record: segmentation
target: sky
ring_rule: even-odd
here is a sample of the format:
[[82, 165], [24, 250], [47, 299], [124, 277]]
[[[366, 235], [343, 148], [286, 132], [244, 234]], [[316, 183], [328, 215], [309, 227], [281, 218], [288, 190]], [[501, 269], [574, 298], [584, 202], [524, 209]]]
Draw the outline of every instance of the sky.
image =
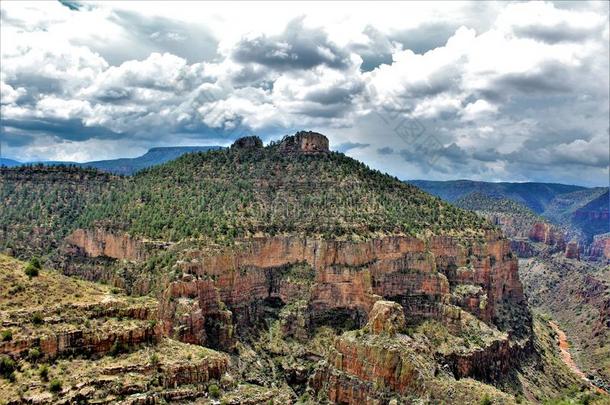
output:
[[183, 145], [227, 145], [240, 136], [256, 134], [266, 142], [300, 130], [313, 130], [327, 135], [333, 148], [402, 179], [513, 181], [545, 181], [595, 186], [608, 185], [610, 152], [609, 71], [609, 2], [470, 2], [312, 3], [82, 2], [65, 0], [61, 2], [0, 2], [0, 139], [3, 157], [22, 161], [45, 160], [88, 161], [141, 155], [151, 147]]

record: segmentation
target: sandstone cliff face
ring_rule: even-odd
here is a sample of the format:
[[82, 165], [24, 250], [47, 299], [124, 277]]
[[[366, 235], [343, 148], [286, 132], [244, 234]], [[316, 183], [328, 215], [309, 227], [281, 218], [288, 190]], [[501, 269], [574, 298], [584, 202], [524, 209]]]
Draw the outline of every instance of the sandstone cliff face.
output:
[[571, 241], [567, 243], [565, 250], [565, 257], [567, 258], [580, 260], [580, 249], [578, 241]]
[[105, 231], [101, 229], [90, 230], [78, 229], [66, 238], [68, 252], [73, 254], [77, 253], [81, 253], [91, 257], [98, 257], [103, 256], [123, 260], [143, 260], [147, 256], [145, 247], [143, 242], [126, 234], [118, 234]]
[[599, 235], [595, 237], [590, 249], [590, 256], [593, 258], [610, 261], [610, 237], [609, 233], [604, 235]]
[[[312, 268], [312, 280], [306, 299], [311, 322], [323, 322], [341, 312], [353, 314], [355, 322], [363, 325], [374, 303], [383, 297], [401, 304], [408, 321], [441, 316], [441, 304], [453, 301], [487, 322], [491, 322], [499, 315], [495, 309], [501, 304], [524, 305], [523, 293], [517, 272], [517, 261], [510, 251], [509, 242], [497, 234], [489, 233], [486, 241], [463, 244], [452, 238], [437, 237], [425, 242], [411, 237], [389, 237], [359, 243], [290, 237], [262, 238], [245, 243], [241, 248], [210, 256], [193, 251], [191, 260], [182, 263], [183, 271], [194, 276], [193, 280], [172, 282], [166, 290], [162, 314], [167, 330], [185, 330], [185, 340], [191, 342], [221, 342], [220, 347], [232, 347], [233, 327], [238, 328], [256, 323], [258, 303], [276, 301], [286, 304], [302, 297], [303, 288], [298, 279], [289, 277], [290, 267], [300, 263]], [[457, 301], [452, 298], [452, 287], [472, 285], [477, 292]], [[211, 329], [203, 327], [208, 323], [226, 325], [227, 329], [215, 328], [217, 336], [211, 336]]]
[[557, 250], [561, 251], [565, 249], [565, 242], [564, 237], [562, 232], [551, 225], [547, 223], [536, 223], [532, 228], [529, 233], [529, 238], [534, 241], [543, 243], [550, 246], [555, 246]]
[[[510, 249], [510, 242], [495, 232], [488, 232], [484, 239], [460, 241], [450, 237], [433, 237], [425, 241], [412, 237], [386, 237], [363, 242], [355, 242], [294, 237], [274, 237], [253, 239], [217, 254], [206, 254], [193, 250], [181, 265], [181, 269], [188, 277], [167, 284], [159, 313], [166, 334], [176, 333], [183, 341], [231, 350], [235, 342], [234, 338], [239, 329], [256, 323], [260, 315], [260, 304], [266, 302], [290, 303], [297, 299], [305, 299], [311, 323], [324, 323], [342, 314], [348, 314], [362, 327], [375, 302], [382, 298], [392, 300], [402, 305], [408, 322], [416, 322], [422, 319], [442, 317], [442, 304], [452, 303], [460, 306], [486, 322], [497, 322], [502, 315], [499, 309], [508, 306], [524, 306], [523, 290], [517, 274], [517, 261]], [[95, 238], [87, 237], [91, 233], [81, 232], [70, 241], [83, 251], [98, 254], [108, 253], [117, 256], [129, 252], [130, 258], [139, 256], [128, 249], [111, 248], [91, 242], [111, 240], [115, 237], [94, 233]], [[305, 289], [301, 283], [301, 276], [291, 277], [291, 269], [299, 264], [311, 268], [311, 283]]]

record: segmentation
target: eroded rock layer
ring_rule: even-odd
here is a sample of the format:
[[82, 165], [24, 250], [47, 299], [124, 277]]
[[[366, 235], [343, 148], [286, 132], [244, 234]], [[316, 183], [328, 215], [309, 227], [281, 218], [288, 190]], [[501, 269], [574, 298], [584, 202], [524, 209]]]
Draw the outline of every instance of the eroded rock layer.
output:
[[[183, 341], [228, 349], [234, 344], [234, 329], [257, 323], [259, 303], [274, 301], [283, 304], [302, 298], [306, 299], [310, 321], [315, 324], [347, 314], [358, 324], [363, 325], [375, 301], [384, 298], [400, 303], [409, 322], [440, 317], [440, 304], [452, 303], [460, 306], [486, 322], [497, 322], [502, 315], [501, 306], [524, 306], [523, 294], [517, 271], [517, 262], [510, 250], [510, 243], [498, 233], [488, 232], [484, 239], [461, 240], [450, 237], [432, 237], [426, 240], [410, 237], [387, 237], [361, 242], [357, 242], [291, 237], [272, 237], [249, 240], [236, 247], [212, 255], [193, 249], [180, 264], [184, 277], [168, 284], [163, 295], [160, 312], [167, 334], [177, 330]], [[90, 251], [81, 239], [74, 238], [69, 241], [78, 249]], [[302, 280], [311, 278], [311, 285], [306, 288], [307, 296], [303, 298]], [[293, 273], [295, 266], [306, 267], [295, 277]], [[134, 257], [126, 249], [124, 259]]]

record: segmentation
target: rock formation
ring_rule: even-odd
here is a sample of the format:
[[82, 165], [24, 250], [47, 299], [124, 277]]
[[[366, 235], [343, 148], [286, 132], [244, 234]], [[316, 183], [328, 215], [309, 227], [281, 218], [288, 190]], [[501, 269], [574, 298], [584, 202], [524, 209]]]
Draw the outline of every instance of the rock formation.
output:
[[528, 239], [511, 239], [510, 245], [511, 249], [518, 257], [523, 258], [528, 258], [533, 257], [536, 253], [536, 251]]
[[242, 137], [236, 140], [231, 146], [231, 148], [242, 149], [253, 149], [262, 148], [263, 146], [262, 140], [257, 136], [245, 136], [247, 137]]
[[[142, 260], [146, 258], [144, 243], [126, 234], [118, 234], [105, 231], [101, 229], [89, 230], [77, 229], [65, 239], [69, 247], [68, 252], [74, 254], [84, 254], [90, 257], [97, 257], [104, 256], [116, 259], [127, 260]], [[77, 249], [70, 251], [70, 247], [74, 247]]]
[[329, 153], [329, 142], [327, 137], [319, 133], [308, 131], [300, 131], [294, 135], [285, 137], [280, 144], [280, 150], [286, 152], [310, 154], [321, 153]]
[[590, 248], [589, 255], [593, 258], [605, 261], [610, 261], [610, 234], [605, 234], [601, 235], [596, 235]]
[[[166, 333], [178, 330], [183, 341], [209, 345], [230, 350], [234, 343], [234, 329], [256, 323], [260, 303], [275, 299], [284, 304], [305, 298], [312, 324], [325, 323], [329, 317], [342, 317], [348, 314], [357, 325], [363, 326], [374, 303], [383, 297], [401, 304], [408, 322], [441, 317], [441, 304], [453, 302], [486, 322], [502, 322], [503, 306], [526, 306], [517, 272], [517, 262], [510, 250], [510, 242], [497, 233], [489, 232], [485, 241], [462, 241], [449, 237], [432, 237], [426, 241], [411, 237], [388, 237], [362, 242], [353, 242], [292, 237], [259, 238], [243, 242], [241, 246], [213, 254], [191, 251], [189, 259], [180, 263], [182, 272], [191, 276], [171, 283], [165, 289], [160, 311]], [[71, 238], [72, 242], [81, 250], [99, 254], [102, 250], [95, 244], [90, 246], [87, 238]], [[298, 277], [291, 277], [292, 270], [299, 263], [309, 269]], [[302, 278], [312, 280], [308, 295], [303, 297]], [[104, 236], [98, 234], [98, 239], [106, 240]]]
[[571, 241], [566, 244], [565, 253], [565, 257], [567, 258], [580, 260], [580, 249], [578, 241]]
[[404, 329], [405, 325], [405, 319], [403, 310], [401, 306], [395, 302], [379, 300], [375, 303], [369, 315], [368, 324], [363, 328], [367, 332], [379, 335], [383, 333], [393, 336]]
[[562, 232], [551, 225], [547, 223], [536, 223], [531, 229], [529, 233], [529, 238], [533, 241], [542, 243], [553, 247], [559, 251], [563, 251], [565, 248], [565, 242], [564, 237]]

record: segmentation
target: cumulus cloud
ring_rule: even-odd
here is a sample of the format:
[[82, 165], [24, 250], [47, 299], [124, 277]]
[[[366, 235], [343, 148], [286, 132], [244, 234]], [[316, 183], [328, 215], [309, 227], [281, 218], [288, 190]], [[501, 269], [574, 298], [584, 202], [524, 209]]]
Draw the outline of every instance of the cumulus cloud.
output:
[[226, 144], [239, 135], [256, 133], [269, 141], [297, 129], [314, 129], [328, 134], [337, 149], [402, 178], [472, 178], [486, 180], [547, 180], [593, 184], [608, 182], [608, 57], [608, 3], [494, 3], [408, 4], [355, 5], [350, 9], [312, 4], [299, 10], [279, 4], [273, 19], [256, 5], [215, 5], [213, 14], [206, 3], [177, 8], [168, 3], [152, 3], [146, 9], [130, 3], [83, 3], [67, 1], [52, 3], [1, 3], [0, 135], [9, 156], [19, 159], [70, 159], [109, 158], [139, 153], [154, 145], [199, 144]]
[[235, 60], [242, 63], [256, 63], [272, 69], [282, 70], [307, 69], [322, 65], [338, 69], [346, 68], [349, 64], [349, 55], [329, 40], [325, 32], [317, 29], [308, 29], [303, 26], [302, 19], [296, 19], [289, 23], [282, 34], [268, 37], [264, 35], [243, 39], [235, 45], [232, 55]]

